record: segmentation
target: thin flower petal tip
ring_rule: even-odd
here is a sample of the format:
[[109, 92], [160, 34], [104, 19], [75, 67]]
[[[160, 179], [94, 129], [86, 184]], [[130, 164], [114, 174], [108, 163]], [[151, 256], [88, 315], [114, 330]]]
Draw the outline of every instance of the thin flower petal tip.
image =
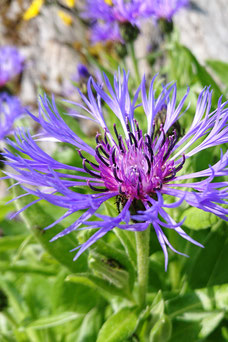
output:
[[0, 94], [0, 140], [4, 139], [5, 137], [11, 133], [12, 133], [14, 121], [25, 112], [25, 110], [22, 105], [20, 101], [17, 97], [13, 96], [10, 95], [5, 92], [4, 92]]
[[[65, 123], [56, 106], [54, 99], [50, 101], [47, 96], [42, 97], [40, 103], [39, 117], [32, 116], [42, 127], [48, 136], [77, 148], [82, 164], [75, 167], [56, 160], [42, 150], [37, 141], [26, 130], [21, 129], [16, 136], [16, 142], [8, 142], [19, 154], [6, 150], [4, 155], [7, 164], [17, 172], [8, 172], [8, 177], [14, 178], [17, 182], [23, 184], [24, 193], [32, 194], [38, 200], [45, 200], [52, 204], [66, 209], [65, 214], [51, 225], [48, 229], [81, 209], [84, 213], [74, 222], [51, 240], [53, 241], [79, 229], [93, 229], [97, 231], [84, 244], [76, 247], [77, 251], [75, 259], [95, 242], [116, 227], [134, 232], [149, 229], [154, 229], [165, 256], [165, 268], [168, 264], [168, 256], [167, 247], [176, 253], [180, 253], [169, 242], [165, 233], [167, 229], [199, 247], [204, 247], [185, 233], [182, 226], [185, 222], [175, 222], [171, 216], [172, 209], [180, 207], [183, 202], [191, 206], [213, 214], [222, 219], [228, 221], [228, 212], [227, 205], [228, 191], [227, 182], [216, 182], [217, 177], [228, 175], [228, 151], [223, 153], [217, 163], [203, 170], [192, 173], [188, 172], [186, 160], [194, 158], [200, 151], [220, 145], [225, 148], [228, 141], [228, 111], [227, 104], [220, 101], [216, 110], [211, 111], [211, 92], [209, 88], [203, 90], [200, 94], [192, 121], [185, 133], [182, 132], [180, 118], [187, 113], [185, 103], [188, 93], [177, 103], [177, 84], [164, 85], [161, 91], [155, 91], [155, 83], [153, 78], [147, 92], [144, 80], [134, 94], [130, 94], [128, 86], [130, 74], [119, 71], [111, 82], [104, 73], [104, 83], [102, 87], [91, 78], [87, 84], [87, 96], [80, 93], [82, 101], [76, 105], [76, 111], [83, 112], [84, 117], [94, 120], [101, 128], [95, 139], [95, 148], [93, 148], [80, 137]], [[97, 211], [103, 204], [112, 198], [116, 200], [116, 216], [101, 215]], [[116, 123], [110, 127], [106, 109], [114, 115]], [[86, 189], [86, 193], [76, 192], [77, 187]]]
[[0, 88], [3, 86], [17, 75], [21, 73], [24, 67], [24, 58], [15, 46], [3, 46], [1, 47], [0, 48]]

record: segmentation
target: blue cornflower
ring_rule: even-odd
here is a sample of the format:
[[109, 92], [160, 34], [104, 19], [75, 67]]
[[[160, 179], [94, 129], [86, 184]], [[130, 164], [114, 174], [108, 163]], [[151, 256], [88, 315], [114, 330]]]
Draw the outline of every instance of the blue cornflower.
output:
[[162, 19], [171, 20], [173, 16], [180, 8], [185, 7], [189, 4], [189, 0], [153, 0], [153, 15], [155, 18], [156, 19]]
[[93, 42], [100, 41], [114, 40], [119, 41], [123, 41], [120, 31], [120, 26], [123, 26], [127, 24], [131, 24], [133, 26], [138, 26], [141, 20], [151, 16], [152, 12], [152, 6], [150, 1], [140, 0], [133, 0], [126, 2], [123, 0], [87, 0], [85, 6], [83, 14], [82, 14], [84, 18], [89, 19], [93, 23], [92, 36], [91, 38]]
[[92, 29], [91, 40], [94, 42], [111, 40], [123, 42], [124, 38], [121, 32], [121, 27], [126, 27], [126, 31], [130, 29], [129, 24], [135, 27], [139, 27], [142, 20], [151, 17], [158, 19], [162, 18], [165, 19], [170, 20], [175, 13], [182, 7], [187, 5], [189, 0], [132, 0], [128, 1], [122, 0], [86, 0], [85, 7], [82, 16], [85, 18], [90, 20], [93, 25]]
[[[114, 78], [113, 87], [104, 73], [105, 90], [91, 78], [87, 81], [88, 98], [79, 91], [84, 104], [77, 104], [78, 116], [82, 118], [82, 109], [86, 119], [95, 121], [101, 128], [96, 137], [96, 149], [92, 148], [67, 126], [59, 113], [54, 100], [49, 101], [47, 96], [41, 97], [38, 118], [30, 114], [35, 121], [40, 124], [47, 135], [73, 146], [77, 149], [82, 161], [82, 167], [67, 165], [55, 160], [43, 151], [33, 139], [29, 132], [20, 130], [16, 140], [8, 143], [21, 153], [16, 155], [6, 150], [7, 162], [17, 173], [7, 172], [8, 176], [19, 182], [27, 194], [33, 194], [38, 200], [45, 200], [52, 204], [66, 209], [66, 213], [46, 229], [50, 228], [65, 218], [80, 210], [85, 211], [75, 222], [53, 238], [53, 241], [78, 229], [94, 229], [95, 233], [83, 244], [74, 248], [78, 250], [75, 259], [89, 247], [115, 227], [123, 230], [138, 231], [153, 228], [165, 255], [165, 268], [168, 262], [167, 246], [177, 253], [182, 254], [172, 247], [165, 234], [165, 229], [171, 229], [185, 239], [201, 247], [203, 246], [185, 233], [181, 227], [183, 222], [175, 222], [170, 215], [170, 211], [185, 202], [189, 205], [214, 214], [227, 221], [228, 210], [224, 206], [228, 197], [227, 182], [213, 182], [218, 176], [228, 176], [228, 151], [221, 155], [220, 159], [216, 164], [196, 173], [188, 173], [185, 161], [203, 150], [228, 142], [228, 102], [223, 103], [220, 97], [216, 110], [211, 111], [212, 92], [206, 87], [199, 96], [194, 117], [191, 126], [184, 136], [178, 136], [178, 120], [183, 114], [183, 105], [189, 93], [189, 89], [180, 102], [176, 104], [177, 90], [176, 84], [164, 86], [160, 94], [156, 95], [154, 87], [154, 77], [147, 92], [145, 77], [132, 98], [129, 92], [128, 85], [128, 76], [124, 71], [122, 78], [120, 72]], [[119, 214], [115, 217], [102, 215], [97, 212], [101, 205], [113, 197], [118, 204]], [[116, 117], [116, 124], [111, 128], [106, 120], [103, 107], [109, 108]], [[146, 132], [142, 130], [135, 114], [141, 109], [144, 113], [147, 124]], [[76, 191], [77, 187], [83, 187], [88, 190], [87, 194]], [[142, 101], [138, 100], [140, 93]]]
[[5, 137], [11, 133], [14, 122], [24, 111], [20, 101], [16, 96], [12, 96], [8, 94], [5, 92], [1, 93], [0, 94], [0, 140], [4, 139]]
[[2, 46], [4, 47], [0, 47], [0, 87], [4, 85], [13, 78], [17, 75], [20, 74], [23, 69], [24, 63], [24, 58], [19, 52], [16, 47], [12, 46]]

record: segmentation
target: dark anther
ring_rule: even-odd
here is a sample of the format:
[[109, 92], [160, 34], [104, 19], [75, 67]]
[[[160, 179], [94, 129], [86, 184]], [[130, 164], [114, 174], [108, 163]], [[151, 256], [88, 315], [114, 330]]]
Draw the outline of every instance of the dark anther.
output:
[[174, 147], [177, 142], [178, 140], [178, 135], [176, 130], [174, 128], [173, 133], [174, 138], [173, 145]]
[[172, 151], [174, 146], [173, 142], [174, 140], [172, 135], [170, 138], [169, 136], [169, 143], [168, 147], [169, 146], [167, 151], [163, 157], [163, 162], [166, 161]]
[[145, 138], [147, 145], [150, 145], [151, 147], [152, 143], [150, 136], [147, 134], [145, 134]]
[[122, 138], [123, 137], [119, 136], [118, 139], [119, 146], [122, 153], [124, 153], [124, 150]]
[[99, 146], [97, 146], [95, 150], [98, 157], [102, 162], [104, 164], [108, 167], [109, 167], [109, 163], [102, 157], [99, 151]]
[[176, 175], [176, 173], [174, 170], [171, 175], [167, 177], [166, 176], [163, 180], [163, 182], [168, 182], [174, 179]]
[[143, 154], [146, 160], [148, 165], [148, 169], [147, 174], [149, 175], [151, 171], [151, 163], [149, 158], [145, 153]]
[[153, 138], [155, 130], [155, 122], [153, 122], [153, 126], [151, 134], [151, 141], [153, 141]]
[[104, 142], [105, 140], [106, 145], [108, 145], [107, 132], [105, 130], [104, 138]]
[[143, 182], [142, 181], [142, 179], [140, 171], [138, 177], [139, 183]]
[[113, 149], [111, 156], [112, 161], [113, 165], [117, 166], [116, 165], [115, 154], [115, 149]]
[[118, 139], [119, 139], [119, 135], [116, 127], [116, 124], [113, 125], [115, 134], [117, 138]]
[[83, 156], [80, 150], [78, 150], [79, 156], [80, 156], [82, 160], [84, 160], [88, 163], [93, 167], [94, 167], [94, 168], [99, 170], [99, 165], [90, 161]]
[[113, 173], [115, 178], [117, 181], [122, 183], [123, 181], [118, 177], [117, 172], [117, 170], [115, 166], [113, 169]]
[[157, 190], [161, 190], [162, 186], [162, 182], [161, 181], [157, 187], [152, 190], [156, 191]]
[[103, 153], [107, 158], [109, 158], [109, 154], [105, 151], [101, 144], [98, 145], [98, 146]]
[[161, 148], [163, 146], [166, 140], [166, 136], [164, 130], [162, 123], [160, 126], [160, 131], [161, 131], [163, 135], [163, 139], [161, 144]]
[[83, 167], [86, 172], [93, 176], [97, 178], [101, 178], [101, 176], [96, 174], [92, 171], [88, 169], [85, 163], [88, 161], [85, 159], [83, 159]]
[[131, 132], [130, 131], [129, 136], [131, 144], [132, 146], [134, 142], [136, 149], [138, 146], [138, 144], [136, 139], [133, 133]]
[[104, 137], [104, 141], [108, 150], [110, 151], [111, 148], [108, 142], [107, 136], [107, 132], [105, 131]]
[[184, 154], [182, 157], [183, 159], [179, 166], [175, 168], [175, 172], [176, 172], [180, 171], [184, 164], [186, 159]]
[[122, 191], [121, 186], [121, 184], [118, 189], [118, 191], [121, 195], [125, 195], [126, 194]]
[[100, 138], [99, 140], [100, 136], [100, 135], [101, 134], [97, 133], [95, 139], [96, 139], [96, 143], [99, 144], [100, 144]]
[[166, 153], [163, 158], [163, 162], [167, 160], [167, 159], [171, 153], [178, 139], [178, 137], [176, 132], [175, 130], [173, 131], [174, 135], [172, 136], [171, 137], [170, 145]]
[[150, 154], [151, 158], [151, 162], [153, 162], [153, 155], [152, 144], [150, 136], [147, 134], [146, 133], [145, 137], [147, 141], [146, 140], [146, 145]]
[[126, 125], [128, 133], [130, 133], [131, 132], [130, 127], [128, 122], [127, 121]]
[[105, 192], [110, 191], [106, 188], [102, 189], [104, 188], [97, 188], [91, 185], [89, 181], [88, 183], [88, 186], [93, 190], [99, 192]]
[[138, 136], [138, 140], [140, 140], [141, 136], [141, 132], [139, 128], [139, 124], [138, 124], [137, 120], [134, 119], [134, 120], [136, 127]]
[[138, 182], [137, 187], [137, 195], [140, 196], [140, 182]]

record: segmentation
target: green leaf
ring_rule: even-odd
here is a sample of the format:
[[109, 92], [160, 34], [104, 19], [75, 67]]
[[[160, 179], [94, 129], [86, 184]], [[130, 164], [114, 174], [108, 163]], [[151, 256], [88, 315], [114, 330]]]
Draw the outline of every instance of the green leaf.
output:
[[222, 83], [228, 87], [228, 63], [218, 60], [207, 60], [206, 62], [209, 67], [215, 72], [222, 82]]
[[[38, 202], [25, 210], [21, 215], [30, 231], [34, 234], [45, 250], [60, 263], [66, 267], [72, 272], [79, 272], [87, 270], [87, 261], [86, 254], [81, 255], [76, 262], [73, 261], [73, 257], [69, 250], [75, 248], [78, 243], [75, 237], [67, 235], [53, 242], [49, 242], [54, 236], [64, 229], [60, 224], [56, 224], [53, 228], [46, 230], [43, 229], [53, 223], [53, 218], [49, 216]], [[36, 199], [32, 196], [27, 196], [16, 201], [18, 211], [19, 210]], [[22, 189], [18, 187], [14, 187], [15, 197], [22, 193]]]
[[27, 234], [20, 234], [22, 235], [8, 236], [4, 236], [0, 238], [0, 253], [8, 250], [15, 249], [19, 248], [20, 246], [28, 236]]
[[82, 323], [79, 331], [79, 335], [76, 341], [77, 342], [94, 342], [96, 341], [97, 335], [102, 323], [102, 318], [101, 314], [97, 308], [94, 308], [86, 315]]
[[162, 315], [162, 316], [155, 324], [152, 329], [150, 333], [149, 342], [166, 342], [170, 339], [172, 331], [172, 325], [170, 320], [168, 316], [164, 315]]
[[192, 288], [200, 288], [208, 286], [223, 284], [228, 282], [228, 274], [227, 269], [223, 266], [228, 264], [228, 252], [227, 254], [228, 246], [227, 227], [227, 223], [223, 221], [220, 221], [220, 227], [217, 228], [216, 231], [211, 231], [208, 235], [207, 240], [203, 243], [205, 247], [204, 249], [198, 249], [198, 250], [188, 263], [189, 267], [187, 270], [187, 276], [189, 283]]
[[15, 287], [15, 286], [12, 282], [5, 280], [1, 275], [0, 280], [0, 288], [7, 296], [15, 313], [15, 314], [18, 319], [18, 320], [26, 318], [25, 317], [27, 312], [27, 308], [23, 300], [22, 296]]
[[110, 300], [112, 296], [116, 296], [128, 298], [130, 300], [132, 300], [131, 296], [122, 289], [120, 289], [111, 284], [107, 281], [100, 278], [92, 274], [88, 273], [83, 273], [85, 274], [79, 274], [71, 275], [67, 276], [66, 281], [69, 281], [84, 285], [94, 289], [98, 291], [100, 295], [104, 297], [105, 299]]
[[223, 311], [215, 312], [217, 311], [213, 312], [197, 312], [185, 313], [181, 318], [182, 321], [189, 322], [198, 322], [200, 326], [199, 337], [201, 338], [205, 338], [215, 330], [220, 323], [224, 317], [224, 313]]
[[165, 306], [166, 304], [166, 311], [172, 318], [180, 316], [186, 312], [189, 312], [199, 310], [211, 311], [214, 310], [223, 310], [228, 311], [228, 283], [220, 286], [215, 286], [197, 290], [190, 292], [184, 295], [180, 295], [166, 301]]
[[[135, 235], [131, 232], [119, 229], [120, 228], [114, 228], [113, 231], [123, 246], [128, 256], [135, 266], [137, 264], [136, 245], [135, 239]], [[105, 207], [106, 211], [109, 216], [115, 216], [117, 215], [117, 211], [113, 204], [110, 203], [110, 200], [109, 202], [105, 202]]]
[[[67, 281], [65, 281], [67, 274], [67, 270], [62, 270], [55, 278], [55, 282], [52, 288], [51, 298], [52, 308], [53, 313], [58, 309], [58, 312], [67, 311], [71, 312], [75, 311], [79, 313], [83, 313], [85, 314], [89, 312], [93, 308], [100, 305], [101, 300], [103, 303], [103, 298], [100, 297], [94, 289], [88, 287], [80, 284]], [[71, 299], [74, 298], [74, 300]]]
[[224, 312], [228, 312], [228, 284], [223, 284], [225, 285], [205, 288], [193, 291], [184, 295], [179, 295], [172, 299], [166, 300], [166, 311], [171, 319], [172, 318], [174, 323], [173, 330], [173, 334], [170, 342], [190, 342], [194, 341], [198, 342], [203, 340], [218, 327], [224, 316]]
[[157, 294], [153, 301], [151, 311], [152, 317], [153, 315], [153, 321], [155, 321], [162, 318], [161, 317], [164, 315], [164, 309], [165, 305], [164, 298], [163, 300], [161, 289]]
[[21, 330], [32, 328], [37, 330], [42, 329], [59, 326], [71, 321], [77, 320], [81, 320], [83, 316], [84, 315], [73, 312], [66, 312], [58, 315], [54, 315], [42, 318], [39, 319], [28, 323], [29, 324], [25, 324], [22, 328], [22, 325], [20, 329]]
[[[129, 282], [129, 275], [127, 271], [123, 269], [121, 269], [117, 267], [113, 267], [113, 265], [107, 260], [101, 255], [96, 253], [91, 253], [91, 254], [88, 261], [90, 269], [97, 275], [103, 279], [105, 279], [112, 284], [119, 288], [128, 288]], [[111, 263], [114, 263], [113, 259]]]
[[52, 276], [56, 274], [56, 269], [55, 269], [51, 267], [45, 267], [37, 265], [28, 264], [27, 262], [21, 262], [17, 264], [12, 264], [14, 265], [9, 264], [8, 262], [0, 261], [0, 271], [2, 272], [7, 271], [11, 271], [15, 273], [33, 273], [40, 274], [48, 276]]
[[198, 60], [188, 48], [178, 43], [178, 41], [174, 41], [168, 45], [168, 52], [169, 62], [168, 66], [165, 71], [168, 73], [169, 79], [177, 81], [178, 86], [186, 87], [186, 83], [194, 87], [197, 85], [202, 87], [209, 86], [213, 89], [213, 95], [212, 104], [217, 106], [217, 102], [222, 93], [217, 83], [216, 82], [204, 66], [200, 64]]
[[135, 278], [135, 269], [131, 261], [126, 254], [126, 253], [101, 240], [98, 240], [93, 250], [98, 252], [106, 257], [106, 258], [111, 259], [115, 261], [120, 264], [123, 268], [127, 270], [129, 275], [129, 285], [132, 290], [134, 284]]
[[136, 309], [130, 308], [124, 308], [119, 311], [113, 315], [105, 322], [100, 331], [97, 340], [97, 342], [122, 342], [126, 339], [132, 336], [134, 332], [136, 329], [138, 320], [136, 312]]
[[196, 69], [196, 73], [203, 87], [206, 86], [210, 86], [212, 87], [215, 98], [217, 98], [215, 100], [216, 104], [218, 100], [222, 93], [219, 87], [213, 78], [208, 72], [205, 67], [204, 67], [199, 63], [197, 59], [193, 54], [187, 47], [183, 46], [183, 50], [184, 49], [191, 59]]
[[194, 322], [189, 322], [175, 321], [173, 324], [173, 332], [171, 338], [169, 342], [202, 342], [202, 339], [198, 339], [198, 336], [200, 328], [198, 323]]
[[[6, 217], [8, 213], [12, 212], [14, 210], [14, 206], [12, 204], [10, 205], [5, 205], [5, 202], [3, 207], [2, 205], [0, 208], [0, 221], [1, 221]], [[1, 201], [0, 204], [1, 206]]]
[[192, 207], [193, 208], [186, 209], [182, 215], [180, 220], [184, 219], [186, 216], [186, 221], [185, 219], [184, 224], [187, 228], [195, 230], [206, 229], [210, 227], [215, 224], [218, 220], [215, 215], [212, 214], [208, 212], [205, 212], [199, 209]]
[[130, 231], [124, 230], [118, 228], [114, 228], [113, 231], [120, 241], [124, 248], [129, 258], [135, 266], [137, 264], [137, 260], [136, 247], [135, 237], [134, 233]]

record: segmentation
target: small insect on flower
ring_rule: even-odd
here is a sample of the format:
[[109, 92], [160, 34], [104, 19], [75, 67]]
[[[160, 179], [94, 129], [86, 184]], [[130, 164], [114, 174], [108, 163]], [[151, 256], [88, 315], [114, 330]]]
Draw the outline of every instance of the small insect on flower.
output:
[[0, 47], [0, 88], [17, 75], [21, 73], [23, 69], [24, 65], [24, 58], [19, 52], [16, 47], [10, 46], [2, 46], [4, 47]]
[[[153, 228], [165, 255], [165, 268], [167, 268], [168, 259], [167, 246], [175, 252], [181, 254], [169, 243], [164, 230], [170, 229], [188, 241], [202, 247], [202, 245], [187, 235], [181, 227], [183, 222], [175, 222], [170, 215], [170, 211], [185, 202], [189, 205], [214, 214], [227, 221], [228, 209], [224, 208], [228, 195], [226, 182], [212, 182], [219, 176], [226, 176], [228, 172], [228, 152], [222, 155], [216, 164], [198, 172], [188, 174], [185, 161], [204, 150], [228, 142], [228, 115], [227, 102], [223, 103], [220, 98], [217, 109], [211, 112], [211, 103], [212, 93], [208, 87], [200, 93], [191, 126], [183, 136], [178, 136], [177, 121], [183, 114], [183, 106], [189, 91], [184, 96], [178, 105], [176, 102], [177, 90], [176, 84], [164, 86], [162, 91], [156, 96], [154, 86], [155, 76], [147, 93], [145, 77], [131, 98], [128, 87], [128, 74], [119, 72], [115, 77], [113, 85], [104, 73], [104, 88], [90, 78], [87, 85], [88, 97], [79, 92], [84, 103], [75, 104], [78, 109], [74, 115], [82, 118], [82, 111], [86, 112], [83, 118], [95, 121], [101, 128], [96, 137], [96, 148], [92, 148], [69, 128], [58, 112], [54, 99], [50, 102], [46, 96], [40, 99], [39, 118], [30, 114], [32, 118], [40, 124], [47, 135], [73, 146], [77, 149], [82, 161], [82, 167], [67, 165], [55, 160], [44, 152], [33, 139], [29, 132], [21, 129], [16, 139], [18, 143], [9, 142], [21, 155], [6, 151], [5, 156], [9, 165], [17, 171], [6, 174], [21, 184], [27, 194], [33, 194], [38, 200], [44, 200], [66, 209], [66, 214], [45, 229], [50, 228], [65, 218], [80, 210], [85, 211], [75, 222], [53, 238], [53, 241], [78, 229], [94, 229], [95, 233], [83, 244], [74, 248], [78, 250], [75, 259], [89, 247], [115, 227], [123, 230], [140, 231]], [[117, 201], [119, 212], [115, 217], [98, 214], [98, 208], [112, 198]], [[115, 115], [116, 121], [113, 127], [109, 127], [105, 117], [107, 108]], [[145, 115], [147, 126], [146, 131], [142, 130], [136, 118], [137, 111], [141, 111], [141, 116]], [[166, 109], [165, 117], [156, 129], [160, 119], [160, 113]], [[77, 187], [84, 187], [89, 193], [76, 192]], [[145, 119], [141, 117], [141, 122]]]

